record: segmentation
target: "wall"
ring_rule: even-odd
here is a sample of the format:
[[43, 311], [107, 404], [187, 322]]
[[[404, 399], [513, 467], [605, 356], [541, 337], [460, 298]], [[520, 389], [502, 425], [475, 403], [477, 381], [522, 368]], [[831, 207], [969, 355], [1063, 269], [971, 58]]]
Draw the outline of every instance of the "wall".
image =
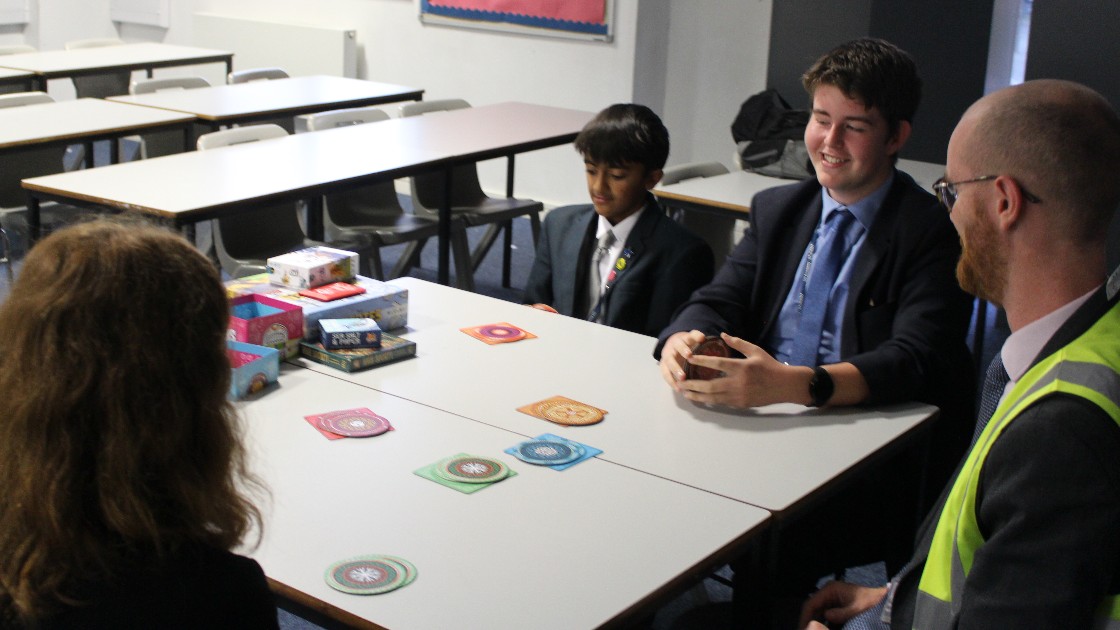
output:
[[1117, 80], [1116, 60], [1120, 58], [1120, 41], [1115, 33], [1120, 20], [1120, 4], [1112, 0], [1034, 0], [1025, 79], [1056, 78], [1078, 81], [1098, 91], [1115, 106], [1120, 106], [1120, 84]]
[[[32, 0], [35, 18], [19, 39], [46, 49], [59, 48], [69, 39], [118, 35], [127, 41], [159, 41], [188, 45], [192, 44], [192, 14], [202, 12], [353, 28], [359, 32], [359, 77], [426, 88], [426, 99], [461, 97], [479, 105], [512, 99], [596, 111], [614, 102], [643, 102], [662, 115], [674, 138], [670, 164], [699, 160], [730, 161], [732, 150], [729, 126], [742, 100], [764, 87], [772, 0], [615, 0], [615, 39], [612, 44], [420, 25], [417, 0], [173, 0], [169, 29], [112, 23], [108, 19], [109, 0]], [[553, 205], [586, 201], [581, 161], [569, 145], [517, 156], [517, 193]], [[483, 186], [494, 193], [504, 190], [504, 160], [482, 165]], [[220, 82], [221, 69], [214, 65], [196, 68], [158, 70], [157, 76], [192, 73]], [[60, 98], [73, 91], [66, 82], [54, 81], [50, 91]]]

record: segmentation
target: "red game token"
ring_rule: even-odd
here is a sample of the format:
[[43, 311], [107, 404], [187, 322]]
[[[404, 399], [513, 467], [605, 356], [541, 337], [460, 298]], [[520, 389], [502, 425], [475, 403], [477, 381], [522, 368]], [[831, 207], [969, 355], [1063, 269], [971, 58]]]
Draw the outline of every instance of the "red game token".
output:
[[[692, 349], [693, 356], [711, 356], [725, 358], [730, 357], [730, 349], [720, 337], [710, 336]], [[687, 378], [691, 380], [709, 380], [725, 376], [724, 371], [689, 363]]]

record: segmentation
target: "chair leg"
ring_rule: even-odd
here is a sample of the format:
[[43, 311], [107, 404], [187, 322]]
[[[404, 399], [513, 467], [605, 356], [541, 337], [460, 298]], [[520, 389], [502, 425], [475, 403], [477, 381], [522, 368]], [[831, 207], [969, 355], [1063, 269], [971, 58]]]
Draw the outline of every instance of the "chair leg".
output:
[[503, 223], [495, 223], [487, 226], [487, 230], [471, 254], [471, 266], [472, 270], [476, 270], [489, 251], [497, 237], [499, 230], [503, 228]]
[[456, 272], [456, 285], [459, 289], [474, 292], [473, 269], [469, 247], [466, 235], [465, 225], [460, 224], [452, 228], [452, 250]]
[[0, 250], [2, 250], [2, 255], [0, 255], [0, 262], [5, 263], [9, 282], [14, 280], [13, 264], [14, 264], [10, 241], [6, 231], [0, 226]]
[[374, 245], [366, 259], [365, 272], [368, 276], [378, 280], [385, 280], [380, 248]]
[[503, 237], [503, 255], [502, 278], [502, 286], [509, 289], [511, 284], [510, 276], [511, 258], [513, 239], [513, 225], [512, 220], [504, 222]]
[[393, 269], [391, 278], [401, 277], [405, 275], [413, 268], [419, 266], [419, 262], [420, 254], [428, 239], [420, 239], [420, 240], [409, 242]]
[[531, 223], [531, 231], [533, 239], [534, 251], [539, 241], [541, 227], [540, 212], [534, 212], [529, 215]]

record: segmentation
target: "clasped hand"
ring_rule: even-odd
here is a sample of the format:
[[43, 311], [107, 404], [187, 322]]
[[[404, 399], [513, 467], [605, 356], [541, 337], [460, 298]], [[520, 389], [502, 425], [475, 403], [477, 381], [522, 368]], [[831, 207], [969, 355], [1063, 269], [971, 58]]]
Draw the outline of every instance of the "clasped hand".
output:
[[[694, 402], [740, 408], [748, 408], [783, 402], [793, 402], [804, 404], [808, 402], [807, 383], [812, 371], [808, 368], [780, 363], [762, 348], [745, 340], [722, 333], [721, 338], [730, 348], [742, 354], [744, 358], [728, 358], [694, 355], [691, 350], [706, 339], [705, 334], [697, 330], [675, 334], [668, 338], [662, 350], [660, 365], [662, 375], [666, 382], [686, 398]], [[723, 372], [724, 376], [709, 380], [687, 379], [689, 364], [716, 369]]]

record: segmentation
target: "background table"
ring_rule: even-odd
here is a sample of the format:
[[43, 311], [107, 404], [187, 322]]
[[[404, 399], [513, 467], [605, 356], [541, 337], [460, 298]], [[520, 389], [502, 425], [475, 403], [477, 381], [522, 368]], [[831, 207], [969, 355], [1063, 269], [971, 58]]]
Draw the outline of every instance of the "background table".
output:
[[249, 124], [283, 115], [298, 115], [343, 108], [367, 106], [422, 99], [425, 90], [406, 86], [332, 76], [306, 76], [184, 90], [171, 90], [147, 94], [110, 97], [114, 101], [192, 114], [213, 130], [228, 124]]
[[[187, 144], [189, 127], [195, 118], [190, 115], [122, 104], [99, 99], [85, 98], [75, 100], [46, 103], [0, 109], [0, 151], [32, 146], [63, 145], [79, 142], [86, 144], [85, 156], [87, 168], [93, 165], [93, 152], [90, 145], [93, 141], [116, 138], [144, 131], [181, 129]], [[110, 162], [117, 162], [117, 143], [110, 143]]]
[[[762, 528], [768, 515], [762, 510], [594, 458], [562, 472], [526, 464], [501, 451], [523, 440], [522, 436], [365, 388], [329, 375], [287, 366], [277, 387], [239, 406], [244, 415], [252, 468], [268, 485], [272, 498], [264, 502], [264, 539], [253, 555], [280, 594], [348, 623], [393, 628], [589, 628], [631, 621], [720, 563]], [[396, 554], [416, 564], [419, 576], [415, 583], [386, 595], [361, 597], [328, 588], [322, 574], [333, 562], [368, 553]], [[412, 474], [414, 470], [459, 452], [497, 457], [519, 474], [469, 496]], [[328, 441], [303, 420], [304, 415], [365, 406], [390, 419], [396, 430], [374, 438]]]
[[0, 86], [19, 86], [24, 91], [29, 91], [33, 89], [36, 83], [36, 75], [30, 72], [0, 67]]
[[154, 68], [214, 63], [225, 63], [227, 73], [231, 71], [233, 52], [150, 42], [101, 47], [14, 54], [0, 57], [0, 67], [27, 71], [36, 74], [36, 89], [45, 91], [48, 79], [65, 78], [118, 71], [146, 70], [150, 78]]
[[[791, 184], [798, 181], [768, 176], [748, 171], [734, 171], [730, 173], [704, 178], [695, 178], [656, 188], [652, 191], [666, 206], [710, 212], [738, 219], [749, 219], [750, 203], [755, 194], [772, 187]], [[936, 180], [944, 174], [944, 165], [908, 160], [899, 160], [896, 167], [910, 174], [924, 190], [930, 191]]]

